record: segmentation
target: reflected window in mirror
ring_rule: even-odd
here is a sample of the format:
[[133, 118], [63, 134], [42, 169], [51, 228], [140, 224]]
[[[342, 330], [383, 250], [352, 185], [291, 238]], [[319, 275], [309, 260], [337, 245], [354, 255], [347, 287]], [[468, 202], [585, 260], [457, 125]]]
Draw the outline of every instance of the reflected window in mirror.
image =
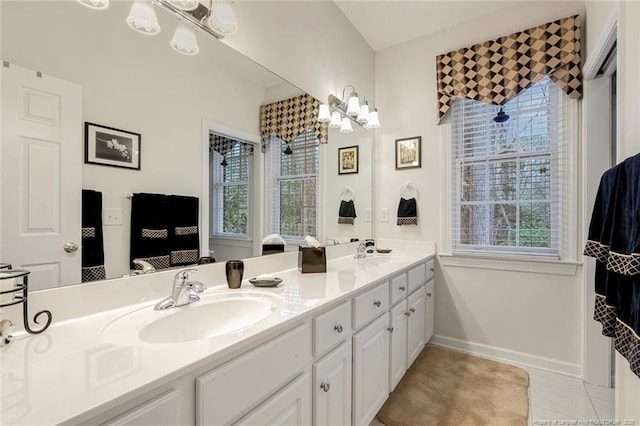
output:
[[275, 233], [290, 241], [302, 241], [305, 235], [319, 236], [318, 208], [320, 201], [319, 179], [320, 159], [319, 140], [312, 129], [308, 129], [288, 144], [278, 137], [272, 136], [266, 154], [266, 169], [267, 173], [266, 186], [266, 195], [268, 199], [269, 207], [267, 211], [269, 218], [266, 224], [267, 233]]
[[210, 136], [211, 208], [211, 237], [230, 237], [248, 239], [251, 231], [250, 215], [252, 186], [253, 152], [253, 144], [230, 138], [212, 132]]

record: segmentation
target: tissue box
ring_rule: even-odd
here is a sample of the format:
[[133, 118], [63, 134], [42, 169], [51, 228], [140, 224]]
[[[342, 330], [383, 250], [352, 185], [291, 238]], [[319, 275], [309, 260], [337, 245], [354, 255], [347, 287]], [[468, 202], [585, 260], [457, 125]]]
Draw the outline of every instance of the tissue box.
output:
[[326, 256], [325, 247], [305, 247], [299, 246], [298, 263], [298, 268], [301, 273], [322, 273], [326, 272]]

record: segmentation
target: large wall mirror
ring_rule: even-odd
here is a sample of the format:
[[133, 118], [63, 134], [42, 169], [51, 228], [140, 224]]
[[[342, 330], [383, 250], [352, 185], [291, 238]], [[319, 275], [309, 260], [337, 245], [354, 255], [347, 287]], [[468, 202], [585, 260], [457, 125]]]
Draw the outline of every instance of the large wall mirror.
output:
[[[263, 219], [265, 213], [264, 156], [260, 150], [259, 107], [264, 104], [305, 93], [208, 34], [196, 30], [200, 51], [196, 56], [181, 56], [168, 45], [178, 20], [170, 13], [156, 6], [161, 32], [152, 38], [130, 30], [125, 21], [132, 2], [115, 2], [105, 11], [93, 11], [73, 1], [2, 1], [0, 5], [3, 71], [2, 174], [2, 225], [0, 229], [0, 260], [32, 271], [30, 287], [34, 290], [80, 283], [80, 249], [66, 253], [64, 243], [81, 241], [81, 189], [101, 192], [104, 245], [104, 265], [107, 279], [130, 274], [131, 194], [146, 193], [197, 197], [200, 201], [200, 256], [207, 256], [211, 249], [217, 261], [259, 255], [261, 239], [267, 232]], [[321, 145], [320, 187], [321, 199], [317, 214], [321, 221], [319, 236], [320, 241], [342, 242], [371, 236], [373, 133], [354, 125], [354, 132], [346, 135], [330, 128], [328, 145]], [[251, 233], [245, 240], [216, 241], [209, 238], [216, 212], [210, 212], [209, 136], [213, 131], [254, 145], [254, 184]], [[20, 139], [22, 154], [4, 148], [10, 139], [5, 131], [13, 126], [5, 120], [6, 105], [13, 106], [17, 114], [31, 114], [38, 119], [51, 119], [47, 112], [52, 105], [66, 107], [66, 100], [43, 90], [11, 91], [5, 79], [7, 67], [34, 74], [38, 72], [68, 83], [69, 96], [79, 102], [69, 131], [74, 144], [68, 156], [44, 135]], [[118, 135], [139, 135], [139, 167], [114, 167], [106, 161], [85, 162], [85, 122], [97, 124]], [[338, 223], [338, 212], [345, 189], [352, 192], [358, 217], [353, 225]], [[358, 147], [358, 172], [340, 174], [339, 155], [353, 145]], [[59, 239], [33, 245], [35, 238], [55, 235]], [[60, 126], [69, 124], [64, 112], [57, 116]], [[26, 197], [27, 190], [41, 191], [42, 196]], [[14, 105], [24, 99], [31, 110]], [[11, 170], [5, 167], [6, 161], [12, 162]]]

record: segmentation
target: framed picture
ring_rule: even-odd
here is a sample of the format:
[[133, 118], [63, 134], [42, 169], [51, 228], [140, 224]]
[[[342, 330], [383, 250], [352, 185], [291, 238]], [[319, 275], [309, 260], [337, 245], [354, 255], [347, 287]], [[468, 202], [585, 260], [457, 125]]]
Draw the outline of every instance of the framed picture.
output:
[[140, 170], [140, 151], [141, 135], [137, 133], [122, 130], [87, 122], [85, 122], [85, 163], [133, 169]]
[[358, 155], [358, 146], [352, 146], [348, 147], [338, 148], [339, 161], [339, 165], [338, 170], [340, 175], [347, 174], [358, 173], [359, 158]]
[[421, 168], [421, 136], [396, 140], [396, 148], [395, 152], [396, 166], [395, 165], [396, 170], [400, 169], [417, 168]]

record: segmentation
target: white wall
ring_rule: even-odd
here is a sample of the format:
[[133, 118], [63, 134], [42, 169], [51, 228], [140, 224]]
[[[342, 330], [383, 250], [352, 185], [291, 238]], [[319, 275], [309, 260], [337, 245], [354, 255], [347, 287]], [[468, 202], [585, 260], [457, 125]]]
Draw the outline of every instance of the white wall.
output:
[[[441, 128], [436, 125], [436, 55], [581, 12], [584, 5], [580, 2], [553, 2], [553, 9], [544, 2], [516, 4], [502, 13], [480, 19], [419, 39], [402, 44], [376, 53], [376, 99], [384, 125], [376, 131], [375, 168], [376, 190], [374, 194], [377, 218], [382, 207], [390, 210], [389, 223], [375, 222], [374, 233], [377, 238], [401, 238], [409, 240], [435, 240], [440, 250], [444, 240], [445, 220], [442, 207], [445, 197]], [[575, 275], [557, 275], [478, 268], [463, 265], [439, 267], [436, 276], [436, 341], [445, 344], [503, 359], [537, 365], [576, 375], [581, 375], [582, 351], [582, 271], [579, 267]], [[419, 189], [418, 227], [395, 226], [395, 214], [399, 199], [399, 187], [407, 181], [413, 182]], [[422, 168], [396, 171], [394, 165], [394, 139], [422, 136]]]
[[221, 50], [228, 47], [199, 33], [201, 53], [194, 57], [179, 56], [168, 44], [176, 21], [158, 8], [157, 12], [163, 31], [156, 37], [140, 35], [129, 29], [124, 21], [130, 6], [130, 2], [113, 2], [107, 11], [95, 12], [70, 1], [66, 2], [3, 2], [2, 41], [3, 60], [79, 84], [83, 87], [83, 120], [142, 134], [140, 171], [84, 164], [82, 171], [84, 188], [103, 191], [103, 208], [122, 209], [123, 225], [104, 227], [107, 276], [118, 276], [128, 271], [130, 201], [122, 196], [127, 192], [151, 192], [201, 196], [203, 173], [209, 173], [201, 167], [203, 117], [254, 134], [259, 134], [259, 109], [265, 94], [264, 89], [211, 60]]

